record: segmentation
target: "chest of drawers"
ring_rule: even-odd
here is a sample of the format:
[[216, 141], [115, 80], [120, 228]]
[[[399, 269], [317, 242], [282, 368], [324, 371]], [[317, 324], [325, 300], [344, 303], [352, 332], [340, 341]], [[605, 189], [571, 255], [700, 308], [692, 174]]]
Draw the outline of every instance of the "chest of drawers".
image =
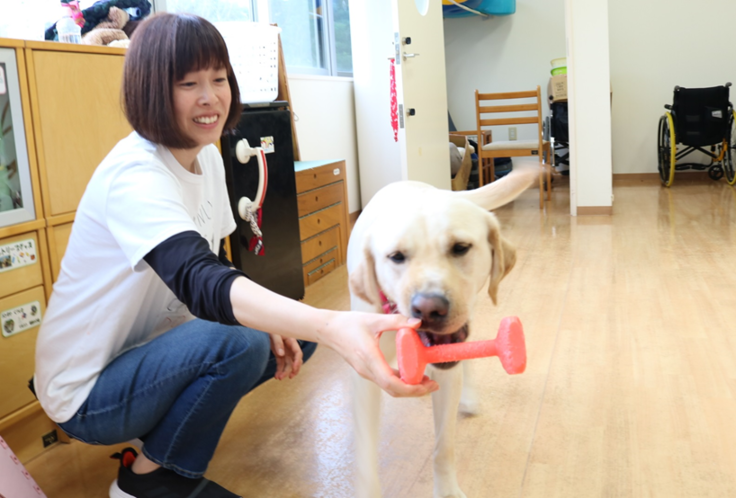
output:
[[305, 286], [312, 284], [341, 265], [345, 263], [348, 237], [348, 203], [344, 160], [328, 160], [326, 161], [296, 161], [295, 166], [303, 272]]

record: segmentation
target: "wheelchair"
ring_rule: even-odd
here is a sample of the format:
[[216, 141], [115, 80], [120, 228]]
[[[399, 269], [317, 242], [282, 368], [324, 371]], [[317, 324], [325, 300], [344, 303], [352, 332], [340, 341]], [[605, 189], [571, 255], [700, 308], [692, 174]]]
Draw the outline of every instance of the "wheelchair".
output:
[[[667, 187], [672, 185], [676, 171], [692, 169], [697, 170], [708, 170], [709, 177], [716, 181], [725, 176], [730, 186], [736, 183], [734, 164], [736, 160], [736, 130], [734, 109], [729, 100], [729, 89], [731, 82], [722, 86], [703, 88], [685, 88], [676, 86], [674, 90], [673, 104], [664, 106], [667, 110], [659, 120], [658, 135], [658, 170], [662, 184]], [[710, 164], [690, 163], [678, 163], [682, 158], [695, 151], [699, 151], [711, 158]]]
[[543, 125], [543, 140], [551, 142], [553, 146], [554, 162], [552, 163], [556, 168], [566, 166], [568, 167], [556, 170], [563, 175], [569, 175], [570, 154], [569, 149], [568, 112], [568, 104], [566, 100], [561, 102], [553, 102], [549, 104], [549, 115], [544, 118]]

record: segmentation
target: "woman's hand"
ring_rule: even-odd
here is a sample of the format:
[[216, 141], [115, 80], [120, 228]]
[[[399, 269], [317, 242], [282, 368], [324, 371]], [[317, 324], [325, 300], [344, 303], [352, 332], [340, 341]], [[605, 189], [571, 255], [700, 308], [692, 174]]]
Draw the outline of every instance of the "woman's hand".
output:
[[271, 349], [275, 356], [277, 364], [276, 372], [274, 378], [278, 380], [282, 380], [286, 378], [292, 379], [298, 374], [303, 362], [303, 354], [300, 346], [297, 340], [292, 338], [282, 338], [282, 336], [274, 334], [269, 334], [271, 345]]
[[417, 318], [408, 319], [401, 315], [393, 314], [389, 315], [355, 312], [335, 313], [321, 329], [321, 342], [335, 350], [363, 377], [375, 383], [393, 397], [414, 397], [426, 395], [439, 389], [437, 383], [425, 376], [419, 385], [409, 385], [400, 380], [397, 372], [388, 365], [379, 347], [379, 339], [384, 331], [395, 330], [404, 327], [417, 328], [422, 322]]

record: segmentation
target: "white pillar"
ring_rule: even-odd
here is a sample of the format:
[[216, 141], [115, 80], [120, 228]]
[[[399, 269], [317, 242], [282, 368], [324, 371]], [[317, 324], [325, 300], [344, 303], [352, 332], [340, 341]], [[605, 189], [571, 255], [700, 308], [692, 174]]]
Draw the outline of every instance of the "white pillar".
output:
[[611, 111], [608, 12], [608, 0], [565, 0], [566, 16], [569, 111], [570, 157], [570, 177], [571, 215], [586, 214], [612, 214]]

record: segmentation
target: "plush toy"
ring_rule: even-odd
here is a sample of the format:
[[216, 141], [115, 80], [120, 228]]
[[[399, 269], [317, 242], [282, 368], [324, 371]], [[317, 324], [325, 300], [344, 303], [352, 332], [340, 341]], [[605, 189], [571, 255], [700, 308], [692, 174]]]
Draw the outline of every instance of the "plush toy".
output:
[[[122, 23], [123, 29], [129, 39], [132, 31], [138, 23], [147, 17], [151, 13], [152, 7], [150, 0], [97, 0], [93, 5], [81, 11], [82, 18], [78, 16], [74, 19], [78, 23], [83, 22], [81, 32], [83, 36], [97, 27], [102, 23], [115, 22], [112, 18], [108, 17], [111, 9], [116, 8], [123, 11], [130, 17], [126, 22]], [[58, 34], [56, 28], [56, 23], [45, 30], [44, 40], [58, 40]], [[69, 4], [79, 0], [61, 0], [62, 5], [72, 8]], [[127, 42], [122, 38], [110, 38], [118, 43], [123, 42]]]
[[[129, 14], [125, 11], [116, 7], [110, 7], [106, 20], [98, 24], [90, 31], [83, 35], [82, 40], [83, 44], [96, 45], [108, 45], [113, 42], [130, 40], [123, 28], [127, 23], [129, 19]], [[126, 44], [115, 43], [115, 46], [126, 46]]]

